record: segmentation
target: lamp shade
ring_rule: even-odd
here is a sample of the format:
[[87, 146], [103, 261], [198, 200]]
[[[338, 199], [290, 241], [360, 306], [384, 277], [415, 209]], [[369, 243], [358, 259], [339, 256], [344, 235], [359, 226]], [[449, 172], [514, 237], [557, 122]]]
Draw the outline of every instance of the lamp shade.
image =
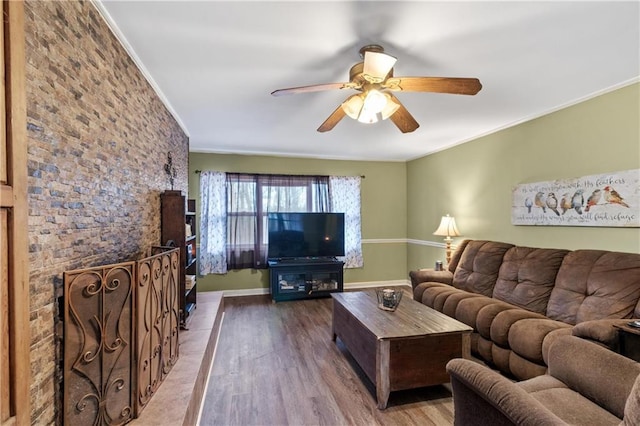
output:
[[442, 217], [440, 224], [437, 230], [433, 234], [433, 235], [449, 237], [456, 237], [461, 235], [456, 225], [454, 217], [452, 217], [448, 215]]

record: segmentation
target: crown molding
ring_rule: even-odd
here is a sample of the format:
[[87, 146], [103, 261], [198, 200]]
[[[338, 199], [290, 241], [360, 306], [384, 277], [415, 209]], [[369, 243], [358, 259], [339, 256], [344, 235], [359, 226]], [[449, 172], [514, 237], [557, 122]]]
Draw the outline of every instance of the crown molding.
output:
[[181, 128], [188, 138], [190, 136], [188, 130], [181, 118], [159, 86], [155, 81], [137, 54], [105, 7], [101, 0], [90, 0], [90, 2], [102, 17], [112, 33], [125, 50], [162, 102]]

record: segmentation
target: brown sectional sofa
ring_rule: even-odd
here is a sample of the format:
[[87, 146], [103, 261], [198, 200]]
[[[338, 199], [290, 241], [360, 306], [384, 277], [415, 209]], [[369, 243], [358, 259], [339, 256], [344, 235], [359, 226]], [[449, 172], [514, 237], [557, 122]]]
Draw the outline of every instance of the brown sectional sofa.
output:
[[458, 246], [446, 271], [420, 270], [410, 272], [414, 299], [473, 327], [472, 353], [503, 372], [523, 381], [546, 373], [549, 347], [558, 337], [571, 334], [596, 341], [615, 350], [618, 342], [613, 324], [629, 322], [629, 318], [640, 318], [640, 254], [593, 250], [570, 250], [523, 247], [501, 242], [465, 240]]

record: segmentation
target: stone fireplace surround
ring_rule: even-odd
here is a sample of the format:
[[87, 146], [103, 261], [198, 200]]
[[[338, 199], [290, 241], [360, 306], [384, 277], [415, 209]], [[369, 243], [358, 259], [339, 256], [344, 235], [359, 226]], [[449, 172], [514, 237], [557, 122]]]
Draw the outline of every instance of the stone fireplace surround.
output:
[[90, 1], [54, 2], [27, 0], [25, 4], [25, 35], [27, 126], [27, 162], [30, 328], [30, 389], [31, 423], [41, 425], [61, 424], [63, 408], [63, 272], [141, 258], [146, 249], [160, 242], [160, 193], [171, 187], [162, 167], [170, 151], [176, 171], [174, 187], [186, 193], [188, 189], [188, 136]]

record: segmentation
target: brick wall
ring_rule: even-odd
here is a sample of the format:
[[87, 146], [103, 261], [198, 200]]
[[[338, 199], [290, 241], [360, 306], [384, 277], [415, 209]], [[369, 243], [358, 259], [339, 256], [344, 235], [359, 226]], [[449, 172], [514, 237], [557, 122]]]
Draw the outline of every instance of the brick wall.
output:
[[43, 425], [61, 423], [61, 375], [62, 331], [58, 301], [63, 294], [62, 271], [138, 258], [152, 246], [160, 243], [159, 193], [171, 187], [163, 166], [167, 161], [167, 152], [171, 152], [177, 172], [175, 188], [187, 193], [188, 165], [188, 139], [90, 2], [27, 1], [25, 6], [28, 149], [31, 345], [31, 384], [32, 424]]

